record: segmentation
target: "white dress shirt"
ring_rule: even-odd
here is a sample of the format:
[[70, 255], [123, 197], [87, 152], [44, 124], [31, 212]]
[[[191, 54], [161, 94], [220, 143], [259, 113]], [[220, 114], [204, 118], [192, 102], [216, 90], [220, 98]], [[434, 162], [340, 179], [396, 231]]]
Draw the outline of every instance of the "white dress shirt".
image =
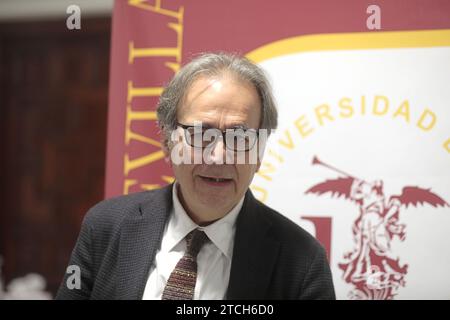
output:
[[202, 248], [197, 257], [198, 270], [197, 271], [197, 280], [194, 293], [194, 300], [202, 300], [209, 299], [213, 300], [224, 299], [227, 291], [230, 274], [235, 232], [235, 224], [237, 216], [243, 205], [244, 196], [238, 203], [226, 216], [207, 226], [201, 227], [191, 220], [184, 209], [179, 200], [177, 192], [177, 183], [175, 183], [172, 190], [173, 196], [173, 208], [164, 231], [161, 246], [150, 269], [149, 275], [143, 295], [143, 300], [160, 300], [167, 281], [171, 273], [180, 259], [184, 255], [186, 248], [185, 236], [194, 229], [198, 228], [204, 231], [210, 240]]

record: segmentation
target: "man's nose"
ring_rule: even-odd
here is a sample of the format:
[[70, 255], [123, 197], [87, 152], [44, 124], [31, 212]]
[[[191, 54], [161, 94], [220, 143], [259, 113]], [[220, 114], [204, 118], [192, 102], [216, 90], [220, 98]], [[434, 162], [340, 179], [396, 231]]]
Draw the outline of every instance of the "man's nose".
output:
[[217, 139], [205, 154], [205, 160], [206, 164], [224, 164], [226, 161], [226, 148], [223, 139]]

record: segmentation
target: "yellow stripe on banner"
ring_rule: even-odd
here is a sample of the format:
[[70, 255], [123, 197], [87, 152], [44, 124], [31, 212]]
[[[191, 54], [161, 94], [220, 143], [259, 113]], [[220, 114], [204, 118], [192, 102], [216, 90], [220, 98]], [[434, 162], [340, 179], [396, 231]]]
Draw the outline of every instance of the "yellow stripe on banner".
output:
[[450, 29], [436, 30], [405, 31], [375, 32], [347, 33], [329, 34], [304, 35], [281, 40], [263, 46], [248, 53], [246, 57], [257, 63], [276, 57], [294, 53], [316, 51], [353, 50], [372, 49], [430, 47], [450, 46]]

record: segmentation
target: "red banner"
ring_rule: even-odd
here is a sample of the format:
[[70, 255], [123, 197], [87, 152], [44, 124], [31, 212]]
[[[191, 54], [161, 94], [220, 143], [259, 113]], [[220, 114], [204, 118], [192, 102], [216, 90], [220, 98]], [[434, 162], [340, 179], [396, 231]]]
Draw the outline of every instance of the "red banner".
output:
[[[172, 173], [166, 164], [160, 147], [155, 110], [157, 102], [163, 86], [183, 64], [196, 54], [208, 51], [231, 51], [245, 54], [269, 43], [301, 35], [327, 33], [367, 32], [368, 7], [375, 1], [349, 0], [344, 2], [317, 0], [268, 1], [248, 0], [211, 1], [207, 0], [185, 1], [118, 0], [115, 4], [113, 19], [109, 106], [106, 187], [106, 198], [117, 195], [160, 187], [172, 181]], [[450, 1], [376, 1], [381, 11], [381, 29], [372, 32], [395, 30], [438, 29], [450, 27]]]

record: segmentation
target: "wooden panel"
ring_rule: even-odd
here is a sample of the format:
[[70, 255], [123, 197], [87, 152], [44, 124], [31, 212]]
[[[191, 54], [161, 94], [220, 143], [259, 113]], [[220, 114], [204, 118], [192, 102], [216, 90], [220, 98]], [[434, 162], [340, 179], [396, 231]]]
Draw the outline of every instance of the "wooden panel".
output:
[[82, 20], [82, 30], [74, 31], [67, 30], [63, 21], [0, 24], [0, 220], [0, 255], [4, 257], [3, 276], [6, 281], [34, 272], [44, 275], [48, 283], [48, 287], [54, 294], [60, 282], [78, 233], [82, 217], [88, 208], [103, 198], [106, 140], [107, 96], [110, 38], [110, 18]]

